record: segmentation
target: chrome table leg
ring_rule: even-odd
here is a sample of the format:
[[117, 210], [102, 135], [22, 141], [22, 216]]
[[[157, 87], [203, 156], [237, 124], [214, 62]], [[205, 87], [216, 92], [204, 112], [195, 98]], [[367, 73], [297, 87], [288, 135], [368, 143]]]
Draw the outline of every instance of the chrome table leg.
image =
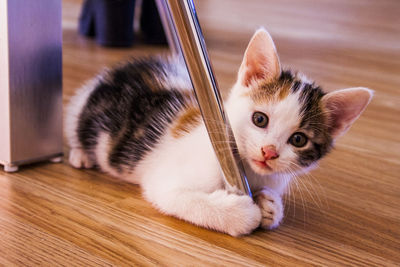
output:
[[[194, 4], [192, 0], [158, 0], [158, 6], [167, 36], [175, 32], [177, 37], [179, 46], [186, 63], [205, 124], [215, 152], [219, 161], [226, 183], [228, 189], [238, 188], [242, 192], [251, 196], [251, 191], [249, 187], [243, 166], [240, 161], [235, 140], [228, 119], [225, 114], [222, 101], [215, 78], [214, 77], [201, 29], [198, 21]], [[173, 36], [168, 38], [172, 47], [173, 52], [177, 53], [177, 43]]]

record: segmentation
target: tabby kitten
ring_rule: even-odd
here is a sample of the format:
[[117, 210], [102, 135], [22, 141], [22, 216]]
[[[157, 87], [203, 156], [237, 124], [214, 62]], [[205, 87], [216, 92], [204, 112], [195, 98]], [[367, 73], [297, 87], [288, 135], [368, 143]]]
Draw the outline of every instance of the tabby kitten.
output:
[[145, 198], [163, 213], [177, 217], [197, 225], [236, 236], [248, 234], [259, 226], [268, 229], [277, 228], [283, 216], [283, 207], [281, 197], [294, 175], [304, 173], [315, 167], [318, 161], [330, 151], [336, 138], [344, 134], [363, 111], [372, 98], [372, 91], [365, 88], [353, 88], [326, 93], [303, 75], [282, 69], [271, 36], [263, 29], [259, 29], [253, 36], [245, 53], [236, 82], [225, 105], [254, 196], [254, 201], [249, 196], [233, 194], [225, 190], [220, 168], [212, 147], [191, 88], [191, 83], [185, 68], [179, 61], [156, 58], [134, 61], [102, 73], [79, 90], [68, 106], [65, 128], [70, 147], [70, 164], [77, 168], [90, 168], [97, 165], [102, 171], [127, 181], [141, 185]]

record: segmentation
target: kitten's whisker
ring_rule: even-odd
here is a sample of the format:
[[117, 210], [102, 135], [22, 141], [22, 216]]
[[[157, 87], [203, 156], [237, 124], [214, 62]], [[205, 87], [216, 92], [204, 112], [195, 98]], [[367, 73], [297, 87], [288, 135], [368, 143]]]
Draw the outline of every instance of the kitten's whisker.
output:
[[[291, 186], [292, 186], [289, 180], [290, 178], [288, 176], [284, 176], [285, 183], [287, 186], [287, 194], [285, 194], [285, 205], [287, 202], [287, 205], [285, 213], [285, 217], [287, 216], [290, 210], [291, 204], [291, 198], [292, 196], [291, 189], [292, 191]], [[293, 209], [293, 217], [295, 217], [295, 209]]]
[[[310, 173], [306, 173], [305, 175], [306, 181], [307, 179], [309, 180], [308, 183], [312, 186], [314, 191], [318, 197], [321, 205], [327, 205], [327, 201], [325, 197], [323, 196], [326, 196], [324, 187], [322, 186], [321, 185], [319, 181]], [[323, 204], [322, 200], [320, 196], [324, 197], [325, 202]], [[316, 190], [314, 186], [317, 186], [318, 188], [318, 190]], [[318, 194], [318, 192], [322, 192], [322, 194]]]
[[[303, 179], [299, 179], [299, 181], [302, 185], [311, 198], [312, 200], [320, 210], [322, 209], [321, 206], [321, 202], [318, 196], [318, 194], [315, 194], [317, 197], [317, 199], [315, 198], [314, 197], [314, 193], [313, 195], [309, 189], [306, 184], [305, 184]], [[318, 199], [318, 202], [317, 200]]]
[[318, 204], [316, 203], [318, 207], [319, 207], [321, 211], [322, 209], [323, 204], [319, 193], [318, 195], [319, 190], [315, 190], [314, 184], [311, 180], [311, 174], [306, 173], [305, 176], [306, 179], [303, 179], [303, 182], [308, 184], [311, 189], [311, 191], [316, 198], [317, 201], [318, 199]]
[[296, 175], [293, 175], [293, 176], [292, 180], [296, 188], [296, 193], [297, 191], [300, 197], [303, 208], [303, 215], [304, 213], [305, 208], [304, 201], [300, 188], [299, 187], [299, 186]]
[[[217, 148], [218, 153], [219, 152], [223, 152], [224, 155], [224, 152], [228, 152], [232, 151], [228, 148], [223, 148], [225, 149], [219, 148]], [[239, 161], [243, 161], [247, 159], [245, 156], [241, 156], [239, 153], [239, 158], [238, 156]]]
[[302, 200], [303, 212], [303, 223], [305, 223], [306, 219], [306, 209], [305, 200], [301, 189], [300, 186], [299, 182], [297, 178], [298, 178], [297, 174], [293, 172], [291, 168], [289, 168], [289, 170], [292, 174], [293, 176], [293, 180], [297, 188], [298, 193], [299, 192], [301, 200]]
[[[302, 188], [303, 186], [311, 198], [312, 200], [321, 211], [322, 209], [322, 202], [319, 195], [313, 186], [313, 184], [312, 183], [308, 183], [311, 187], [312, 190], [311, 191], [305, 182], [307, 182], [303, 179], [302, 178], [298, 179], [298, 180], [300, 184], [301, 182]], [[289, 162], [293, 165], [299, 168], [301, 167], [297, 164], [293, 162]], [[306, 173], [304, 173], [305, 177], [310, 177], [310, 174]]]
[[223, 144], [227, 143], [228, 144], [236, 144], [236, 142], [228, 140], [224, 141], [225, 140], [215, 140], [217, 141], [213, 141], [211, 142], [216, 144], [219, 143]]

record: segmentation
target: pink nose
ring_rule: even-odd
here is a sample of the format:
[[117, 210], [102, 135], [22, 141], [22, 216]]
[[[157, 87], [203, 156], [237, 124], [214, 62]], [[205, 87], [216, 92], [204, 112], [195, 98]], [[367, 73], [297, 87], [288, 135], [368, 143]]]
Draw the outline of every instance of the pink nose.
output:
[[264, 160], [271, 160], [275, 159], [279, 157], [279, 155], [276, 150], [276, 147], [273, 145], [269, 145], [267, 146], [263, 146], [261, 150], [264, 158], [266, 159]]

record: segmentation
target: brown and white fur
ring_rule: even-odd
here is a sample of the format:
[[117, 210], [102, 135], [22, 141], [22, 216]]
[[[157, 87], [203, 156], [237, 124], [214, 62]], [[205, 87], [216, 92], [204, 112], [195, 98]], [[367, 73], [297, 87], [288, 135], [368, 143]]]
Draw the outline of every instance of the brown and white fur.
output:
[[282, 196], [294, 176], [304, 173], [315, 167], [318, 161], [329, 152], [335, 140], [346, 132], [363, 111], [372, 98], [372, 91], [365, 88], [353, 88], [326, 93], [303, 75], [282, 69], [271, 36], [263, 29], [259, 29], [253, 36], [246, 51], [235, 83], [225, 104], [226, 110], [246, 169], [254, 200], [248, 196], [235, 194], [225, 190], [220, 168], [191, 90], [191, 84], [187, 73], [180, 63], [173, 60], [149, 59], [127, 63], [100, 75], [86, 85], [72, 98], [67, 110], [65, 130], [71, 148], [70, 163], [77, 168], [88, 168], [95, 166], [108, 173], [121, 179], [141, 185], [144, 197], [163, 213], [174, 216], [197, 225], [236, 236], [248, 234], [260, 226], [269, 230], [278, 226], [283, 216]]

